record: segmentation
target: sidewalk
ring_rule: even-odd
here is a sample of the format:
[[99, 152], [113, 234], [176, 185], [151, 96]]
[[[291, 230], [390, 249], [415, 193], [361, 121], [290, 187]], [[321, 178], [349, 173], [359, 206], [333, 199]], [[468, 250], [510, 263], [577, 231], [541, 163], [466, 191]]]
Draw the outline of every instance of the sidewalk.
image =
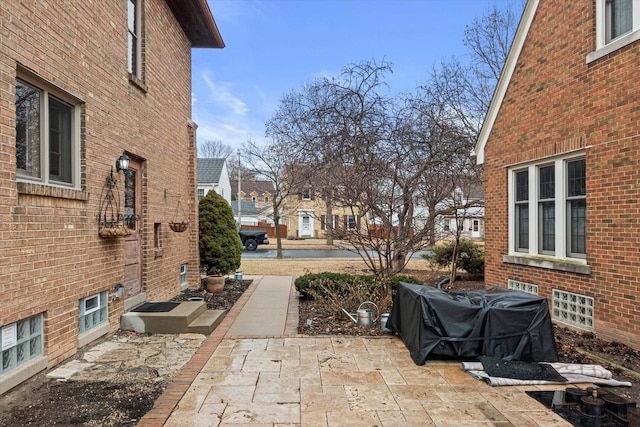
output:
[[[459, 362], [432, 361], [423, 366], [415, 366], [401, 339], [397, 337], [310, 337], [297, 334], [297, 302], [292, 276], [254, 276], [252, 285], [157, 401], [153, 409], [139, 422], [137, 426], [228, 426], [232, 425], [273, 426], [492, 426], [566, 426], [570, 424], [526, 395], [523, 389], [515, 387], [491, 387], [463, 372]], [[563, 386], [537, 386], [526, 390], [563, 390]]]

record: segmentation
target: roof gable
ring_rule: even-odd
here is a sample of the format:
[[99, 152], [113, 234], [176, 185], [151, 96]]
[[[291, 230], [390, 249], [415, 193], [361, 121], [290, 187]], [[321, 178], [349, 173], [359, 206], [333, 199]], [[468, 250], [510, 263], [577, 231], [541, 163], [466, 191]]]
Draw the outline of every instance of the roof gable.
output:
[[222, 171], [225, 166], [226, 159], [222, 158], [197, 158], [197, 170], [198, 178], [197, 182], [205, 184], [208, 183], [219, 183]]
[[[272, 181], [241, 181], [241, 191], [245, 194], [251, 194], [253, 191], [259, 195], [268, 194], [273, 194], [275, 190], [274, 191], [274, 186]], [[237, 188], [238, 184], [238, 180], [232, 180], [231, 183], [232, 188]]]
[[[251, 201], [241, 201], [241, 214], [244, 216], [257, 216], [258, 212], [256, 208], [255, 202]], [[238, 204], [237, 200], [231, 200], [231, 207], [233, 211], [234, 215], [238, 215]]]
[[484, 151], [508, 87], [533, 20], [540, 0], [528, 0], [526, 4], [517, 30], [512, 43], [495, 90], [475, 147], [473, 153], [478, 164], [484, 164]]

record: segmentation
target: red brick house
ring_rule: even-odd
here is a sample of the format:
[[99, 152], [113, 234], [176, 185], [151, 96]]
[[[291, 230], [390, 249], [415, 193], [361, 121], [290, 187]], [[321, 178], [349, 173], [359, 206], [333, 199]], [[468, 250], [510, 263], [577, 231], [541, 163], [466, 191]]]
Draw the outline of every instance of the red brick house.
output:
[[603, 337], [621, 341], [640, 348], [640, 159], [640, 87], [637, 76], [640, 56], [640, 0], [528, 0], [476, 147], [477, 162], [484, 164], [486, 217], [486, 284], [527, 290], [548, 298], [553, 319], [559, 323], [594, 332]]
[[[12, 1], [0, 3], [0, 216], [0, 393], [75, 354], [78, 348], [118, 328], [120, 315], [145, 300], [157, 301], [169, 298], [191, 283], [199, 284], [197, 230], [195, 125], [191, 120], [191, 47], [223, 48], [224, 44], [205, 0], [129, 0], [125, 1], [64, 2]], [[115, 169], [116, 159], [124, 154], [131, 160], [127, 172]], [[189, 221], [187, 232], [171, 232], [169, 222]], [[175, 219], [178, 201], [184, 207], [185, 215]], [[105, 226], [114, 232], [120, 237], [106, 237]]]

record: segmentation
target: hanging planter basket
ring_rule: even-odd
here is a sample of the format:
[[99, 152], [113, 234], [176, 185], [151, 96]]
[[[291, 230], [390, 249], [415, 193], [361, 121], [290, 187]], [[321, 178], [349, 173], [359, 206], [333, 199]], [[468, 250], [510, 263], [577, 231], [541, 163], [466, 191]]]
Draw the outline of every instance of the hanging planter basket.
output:
[[99, 231], [98, 233], [100, 237], [105, 238], [111, 238], [126, 237], [132, 234], [132, 230], [123, 224], [121, 223], [116, 225], [110, 226], [103, 226], [99, 227]]
[[102, 238], [118, 238], [130, 236], [132, 233], [132, 229], [135, 225], [135, 218], [132, 224], [131, 221], [125, 221], [125, 215], [120, 213], [120, 196], [113, 173], [112, 169], [104, 184], [100, 197], [100, 202], [99, 211], [97, 216], [98, 226], [98, 235]]
[[189, 223], [185, 221], [186, 222], [170, 222], [169, 225], [170, 229], [175, 232], [182, 232], [186, 231], [189, 225]]
[[[184, 210], [185, 209], [181, 206], [181, 202], [179, 198], [174, 215], [173, 221], [168, 223], [171, 230], [175, 232], [183, 232], [187, 230], [189, 223], [187, 220], [187, 216]], [[181, 220], [177, 219], [181, 212]]]

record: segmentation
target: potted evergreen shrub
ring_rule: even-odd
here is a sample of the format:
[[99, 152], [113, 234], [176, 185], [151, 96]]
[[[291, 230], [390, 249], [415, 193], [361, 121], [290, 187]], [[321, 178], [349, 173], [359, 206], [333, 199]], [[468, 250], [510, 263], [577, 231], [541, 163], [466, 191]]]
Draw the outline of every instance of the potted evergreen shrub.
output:
[[231, 207], [224, 198], [214, 191], [210, 191], [199, 201], [199, 246], [201, 270], [207, 275], [205, 282], [205, 289], [210, 292], [220, 291], [223, 289], [226, 275], [235, 270], [240, 266], [242, 246], [236, 227]]

